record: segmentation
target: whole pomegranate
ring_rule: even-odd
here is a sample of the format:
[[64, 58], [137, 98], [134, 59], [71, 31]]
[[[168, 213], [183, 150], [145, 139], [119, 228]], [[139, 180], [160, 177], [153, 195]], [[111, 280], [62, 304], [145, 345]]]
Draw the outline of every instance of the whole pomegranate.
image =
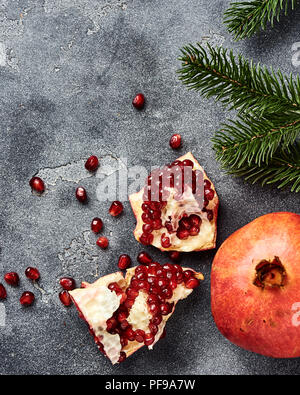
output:
[[129, 198], [137, 223], [134, 233], [135, 238], [144, 245], [152, 245], [163, 251], [197, 251], [215, 248], [217, 232], [217, 219], [219, 200], [213, 184], [207, 177], [203, 169], [193, 155], [189, 152], [172, 163], [161, 168], [153, 170], [146, 180], [145, 185], [140, 192], [132, 194]]
[[271, 357], [282, 358], [300, 357], [300, 215], [286, 212], [279, 212], [262, 216], [232, 234], [222, 245], [214, 258], [211, 276], [211, 305], [213, 317], [220, 332], [233, 343], [248, 350]]

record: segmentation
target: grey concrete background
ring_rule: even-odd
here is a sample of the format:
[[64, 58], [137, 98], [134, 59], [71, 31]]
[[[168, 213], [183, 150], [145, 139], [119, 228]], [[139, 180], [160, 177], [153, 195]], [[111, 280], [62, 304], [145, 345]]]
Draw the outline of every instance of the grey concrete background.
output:
[[[169, 148], [168, 141], [172, 132], [180, 132], [184, 140], [180, 155], [191, 149], [214, 181], [221, 201], [218, 240], [218, 245], [235, 230], [261, 214], [283, 210], [299, 212], [299, 195], [250, 185], [221, 172], [212, 152], [210, 137], [225, 119], [226, 113], [219, 104], [203, 99], [195, 92], [188, 92], [177, 79], [179, 48], [189, 42], [206, 41], [232, 48], [257, 61], [280, 68], [295, 75], [300, 71], [291, 64], [293, 42], [299, 41], [299, 7], [272, 30], [245, 41], [234, 43], [222, 23], [222, 15], [230, 1], [160, 0], [2, 0], [0, 4], [0, 141], [1, 175], [0, 179], [1, 235], [0, 273], [16, 269], [22, 276], [20, 289], [8, 288], [8, 298], [6, 302], [6, 325], [0, 328], [0, 373], [17, 374], [214, 374], [296, 374], [300, 372], [300, 360], [273, 360], [244, 351], [231, 344], [218, 333], [210, 313], [210, 267], [215, 251], [184, 255], [183, 263], [204, 272], [206, 279], [194, 294], [179, 304], [167, 327], [167, 337], [157, 345], [152, 352], [142, 349], [124, 363], [113, 367], [96, 349], [85, 325], [78, 317], [74, 308], [65, 309], [58, 300], [58, 280], [62, 274], [74, 276], [78, 282], [115, 271], [118, 255], [128, 252], [134, 259], [141, 248], [131, 235], [135, 222], [129, 204], [125, 201], [125, 213], [118, 219], [111, 218], [107, 212], [110, 203], [100, 203], [95, 196], [100, 174], [90, 177], [83, 168], [84, 161], [91, 153], [101, 157], [101, 167], [127, 157], [129, 165], [151, 166], [163, 164], [175, 159], [178, 154]], [[103, 219], [110, 246], [104, 253], [95, 246], [95, 237], [89, 232], [90, 220], [97, 215]], [[28, 185], [29, 179], [36, 174], [43, 176], [47, 184], [47, 192], [41, 197], [34, 196]], [[22, 290], [34, 290], [37, 300], [33, 308], [22, 309], [17, 300]], [[28, 265], [37, 266], [42, 274], [38, 289], [24, 278], [23, 272]], [[148, 101], [145, 110], [137, 113], [131, 106], [132, 97], [139, 91], [143, 91]], [[90, 198], [88, 205], [81, 206], [73, 196], [78, 183], [86, 187]], [[158, 261], [165, 262], [168, 258], [162, 253], [149, 247], [149, 251]]]

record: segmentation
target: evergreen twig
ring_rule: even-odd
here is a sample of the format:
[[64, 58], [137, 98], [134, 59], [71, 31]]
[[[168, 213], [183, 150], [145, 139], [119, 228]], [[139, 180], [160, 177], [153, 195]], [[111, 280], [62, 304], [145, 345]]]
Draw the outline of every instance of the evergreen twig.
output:
[[230, 108], [238, 111], [238, 119], [227, 123], [222, 130], [217, 132], [212, 140], [217, 158], [228, 172], [265, 184], [278, 183], [280, 188], [291, 184], [291, 190], [298, 192], [300, 188], [300, 149], [296, 139], [300, 133], [300, 81], [299, 77], [294, 81], [291, 75], [285, 76], [279, 71], [275, 72], [245, 59], [241, 56], [236, 57], [225, 49], [208, 47], [208, 51], [199, 44], [197, 46], [189, 45], [181, 50], [182, 69], [178, 70], [180, 80], [191, 89], [195, 89], [206, 97], [214, 97]]
[[268, 23], [273, 27], [275, 20], [279, 21], [281, 14], [287, 15], [289, 8], [293, 10], [296, 4], [297, 0], [251, 0], [253, 1], [235, 2], [231, 2], [229, 8], [225, 11], [224, 18], [224, 22], [227, 26], [229, 32], [233, 34], [235, 39], [237, 40], [252, 36], [261, 29], [265, 30]]

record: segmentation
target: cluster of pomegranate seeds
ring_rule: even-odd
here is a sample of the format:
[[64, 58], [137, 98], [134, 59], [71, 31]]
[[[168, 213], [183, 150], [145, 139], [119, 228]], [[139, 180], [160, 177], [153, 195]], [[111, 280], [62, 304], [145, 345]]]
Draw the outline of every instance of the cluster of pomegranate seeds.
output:
[[[168, 249], [171, 245], [170, 234], [175, 233], [178, 238], [182, 240], [186, 239], [191, 236], [196, 236], [199, 234], [201, 225], [201, 217], [195, 214], [189, 216], [184, 213], [181, 218], [177, 229], [173, 229], [172, 218], [162, 223], [162, 210], [166, 207], [168, 198], [170, 193], [170, 188], [174, 188], [174, 200], [180, 200], [189, 187], [199, 205], [199, 210], [207, 213], [207, 217], [210, 222], [213, 218], [213, 211], [207, 209], [210, 200], [214, 199], [215, 193], [209, 180], [203, 180], [203, 173], [199, 170], [193, 170], [194, 164], [192, 160], [186, 159], [182, 161], [177, 160], [161, 169], [156, 169], [148, 176], [146, 185], [144, 191], [141, 218], [143, 222], [142, 231], [140, 238], [140, 242], [145, 245], [151, 245], [154, 238], [153, 231], [166, 227], [166, 232], [161, 234], [161, 247]], [[204, 197], [202, 195], [204, 185]]]
[[131, 260], [130, 256], [126, 254], [122, 254], [119, 258], [118, 263], [118, 267], [122, 270], [124, 270], [128, 268], [131, 264]]
[[4, 279], [6, 282], [8, 284], [12, 286], [18, 286], [19, 284], [19, 275], [15, 272], [9, 272], [4, 275]]
[[[122, 295], [121, 303], [118, 309], [114, 312], [113, 316], [106, 321], [107, 331], [112, 334], [119, 334], [122, 347], [123, 348], [127, 345], [129, 341], [136, 341], [149, 346], [155, 342], [155, 336], [159, 330], [159, 326], [164, 316], [168, 315], [172, 312], [174, 304], [171, 300], [174, 291], [179, 284], [184, 284], [187, 288], [192, 289], [199, 285], [199, 280], [195, 278], [193, 271], [189, 270], [184, 271], [180, 265], [167, 263], [161, 266], [158, 262], [153, 262], [149, 256], [151, 262], [148, 261], [148, 266], [142, 265], [137, 266], [131, 279], [130, 284], [125, 293], [116, 282], [109, 284], [108, 287], [112, 292], [116, 292], [117, 295]], [[130, 311], [136, 299], [141, 291], [147, 293], [147, 302], [148, 310], [152, 317], [149, 323], [147, 332], [141, 329], [133, 329], [132, 325], [128, 322]], [[125, 352], [121, 352], [119, 362], [124, 360], [126, 356]], [[147, 253], [143, 252], [139, 254], [143, 259]]]
[[138, 93], [134, 98], [132, 102], [132, 104], [135, 108], [140, 110], [143, 109], [145, 102], [145, 98], [143, 94], [142, 93]]
[[45, 186], [43, 180], [39, 177], [33, 177], [29, 182], [29, 184], [33, 190], [34, 190], [39, 193], [43, 193], [45, 189]]
[[98, 156], [92, 155], [87, 160], [85, 164], [85, 168], [89, 171], [92, 172], [96, 171], [99, 166], [99, 161], [97, 157]]
[[87, 194], [85, 188], [81, 187], [78, 187], [76, 190], [75, 195], [78, 201], [82, 203], [86, 202], [87, 198]]
[[169, 143], [171, 148], [174, 149], [178, 149], [180, 147], [181, 143], [181, 135], [179, 134], [173, 134], [170, 139]]
[[76, 286], [75, 280], [73, 278], [69, 277], [62, 277], [59, 282], [63, 289], [69, 291], [74, 290]]
[[7, 295], [6, 289], [5, 289], [4, 285], [0, 283], [0, 299], [6, 299]]
[[29, 291], [24, 291], [20, 298], [20, 302], [23, 306], [27, 307], [33, 304], [35, 300], [35, 297], [33, 293]]
[[110, 215], [115, 216], [113, 217], [120, 215], [123, 211], [123, 204], [119, 201], [113, 201], [109, 209], [109, 211]]
[[103, 227], [103, 222], [100, 218], [96, 217], [92, 220], [91, 225], [91, 230], [95, 233], [97, 234], [98, 232], [99, 234]]
[[108, 239], [106, 237], [102, 236], [98, 238], [96, 242], [96, 243], [100, 248], [105, 249], [108, 247], [109, 243]]
[[145, 265], [149, 265], [153, 261], [151, 257], [147, 252], [143, 251], [139, 253], [137, 257], [137, 261], [141, 264]]
[[25, 274], [27, 278], [32, 280], [35, 281], [39, 279], [40, 278], [40, 274], [37, 268], [32, 267], [28, 267], [25, 271]]

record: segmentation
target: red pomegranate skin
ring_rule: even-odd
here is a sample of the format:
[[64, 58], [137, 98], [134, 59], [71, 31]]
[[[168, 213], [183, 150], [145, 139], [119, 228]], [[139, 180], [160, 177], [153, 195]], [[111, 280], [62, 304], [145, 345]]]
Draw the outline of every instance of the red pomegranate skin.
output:
[[[234, 344], [256, 353], [277, 358], [291, 358], [300, 356], [300, 215], [286, 212], [268, 214], [258, 218], [234, 233], [222, 244], [215, 257], [213, 263], [211, 277], [211, 309], [216, 324], [221, 333]], [[273, 260], [274, 256], [278, 257], [286, 272], [285, 280], [283, 287], [259, 287], [253, 284], [256, 273], [256, 266], [262, 259]]]

